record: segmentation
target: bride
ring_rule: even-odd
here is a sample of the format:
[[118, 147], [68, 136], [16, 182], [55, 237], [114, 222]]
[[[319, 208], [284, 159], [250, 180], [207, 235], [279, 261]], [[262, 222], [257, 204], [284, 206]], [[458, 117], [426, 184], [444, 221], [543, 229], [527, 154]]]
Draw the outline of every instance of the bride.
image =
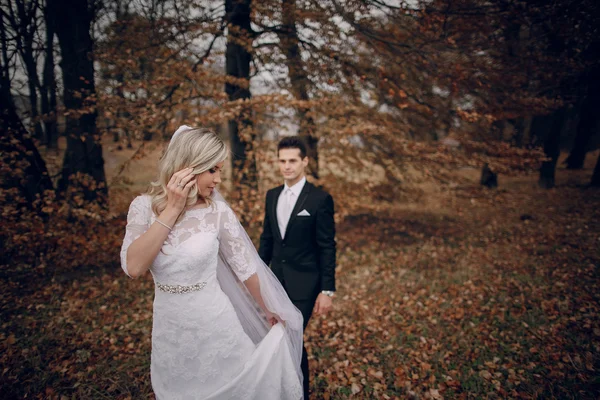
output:
[[151, 363], [151, 382], [157, 399], [289, 399], [298, 400], [303, 398], [300, 364], [302, 348], [302, 315], [292, 304], [278, 280], [260, 259], [252, 243], [233, 212], [216, 189], [228, 150], [216, 134], [208, 130], [182, 126], [177, 130], [159, 163], [158, 180], [152, 183], [148, 193], [134, 199], [129, 208], [125, 238], [121, 250], [121, 266], [128, 276], [135, 278], [150, 270], [155, 283]]

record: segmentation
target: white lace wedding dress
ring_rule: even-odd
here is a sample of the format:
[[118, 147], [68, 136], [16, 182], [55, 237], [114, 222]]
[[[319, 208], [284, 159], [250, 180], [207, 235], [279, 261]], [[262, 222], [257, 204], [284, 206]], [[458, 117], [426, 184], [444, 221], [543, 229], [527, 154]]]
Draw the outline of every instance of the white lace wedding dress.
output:
[[[244, 281], [255, 273], [255, 267], [241, 238], [241, 228], [235, 215], [226, 203], [217, 200], [211, 207], [186, 211], [184, 215], [172, 230], [150, 269], [156, 285], [153, 312], [151, 371], [152, 386], [157, 399], [165, 400], [186, 399], [250, 399], [263, 400], [302, 399], [302, 387], [290, 351], [285, 328], [278, 322], [256, 345], [245, 332], [229, 298], [222, 290], [217, 277], [217, 265], [219, 255], [228, 261], [240, 281]], [[125, 237], [121, 253], [122, 266], [127, 274], [126, 252], [129, 245], [143, 233], [156, 220], [150, 205], [150, 196], [136, 197], [130, 207]]]

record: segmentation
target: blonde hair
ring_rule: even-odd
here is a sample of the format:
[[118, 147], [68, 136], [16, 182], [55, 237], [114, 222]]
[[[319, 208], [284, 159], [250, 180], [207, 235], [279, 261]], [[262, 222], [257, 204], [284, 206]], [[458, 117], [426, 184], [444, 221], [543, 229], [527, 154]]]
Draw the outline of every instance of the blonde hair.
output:
[[[158, 179], [150, 184], [147, 194], [151, 196], [151, 207], [157, 217], [165, 208], [167, 203], [167, 185], [174, 173], [192, 166], [194, 175], [200, 174], [215, 167], [216, 164], [225, 160], [229, 151], [225, 144], [212, 130], [204, 128], [191, 128], [176, 135], [171, 141], [167, 149], [159, 161], [158, 170]], [[190, 190], [186, 203], [186, 207], [194, 205], [201, 199], [205, 200], [210, 205], [211, 199], [202, 197], [198, 192], [197, 186], [193, 186]]]

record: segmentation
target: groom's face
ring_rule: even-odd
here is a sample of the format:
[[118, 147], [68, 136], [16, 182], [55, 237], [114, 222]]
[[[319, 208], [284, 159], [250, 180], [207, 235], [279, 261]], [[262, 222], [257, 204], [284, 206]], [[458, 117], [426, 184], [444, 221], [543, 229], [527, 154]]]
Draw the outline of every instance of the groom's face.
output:
[[279, 150], [279, 168], [281, 173], [286, 181], [295, 181], [301, 179], [308, 164], [308, 157], [301, 158], [300, 150], [295, 148], [283, 149]]

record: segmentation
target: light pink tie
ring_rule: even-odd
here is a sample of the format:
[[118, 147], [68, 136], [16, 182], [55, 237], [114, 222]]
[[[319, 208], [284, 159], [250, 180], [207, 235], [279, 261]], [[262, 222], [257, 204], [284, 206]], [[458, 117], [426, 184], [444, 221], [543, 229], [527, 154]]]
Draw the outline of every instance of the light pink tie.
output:
[[283, 226], [283, 230], [282, 234], [285, 235], [285, 232], [291, 216], [292, 210], [292, 199], [293, 193], [291, 189], [287, 189], [284, 195], [284, 218], [282, 226]]

